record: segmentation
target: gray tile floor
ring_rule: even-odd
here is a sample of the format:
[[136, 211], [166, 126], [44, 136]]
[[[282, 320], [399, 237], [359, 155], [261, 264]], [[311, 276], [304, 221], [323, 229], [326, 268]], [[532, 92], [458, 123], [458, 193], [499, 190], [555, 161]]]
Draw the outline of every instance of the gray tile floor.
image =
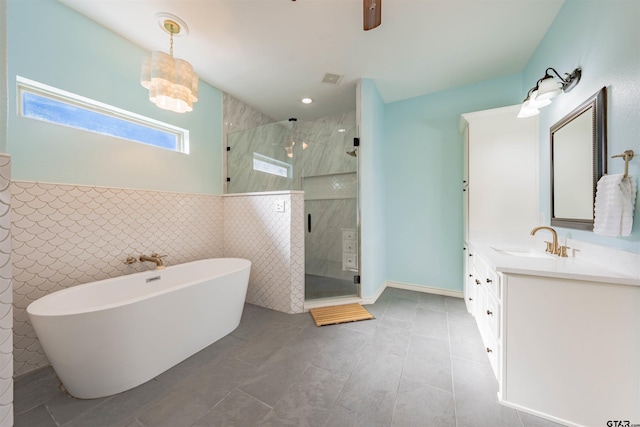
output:
[[317, 328], [308, 314], [288, 315], [251, 305], [246, 305], [241, 324], [234, 332], [154, 379], [132, 390], [103, 399], [79, 400], [64, 394], [51, 368], [40, 369], [15, 380], [15, 427], [84, 426], [160, 427], [205, 426], [320, 426], [353, 427], [397, 426], [550, 427], [556, 424], [499, 405], [496, 398], [497, 387], [474, 320], [466, 311], [462, 300], [389, 288], [375, 304], [366, 307], [376, 316], [374, 320]]

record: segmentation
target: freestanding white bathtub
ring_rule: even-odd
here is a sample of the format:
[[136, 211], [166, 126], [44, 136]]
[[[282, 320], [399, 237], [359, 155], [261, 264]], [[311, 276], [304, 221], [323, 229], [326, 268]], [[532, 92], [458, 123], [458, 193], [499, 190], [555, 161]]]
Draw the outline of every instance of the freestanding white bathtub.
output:
[[31, 303], [26, 310], [45, 352], [57, 374], [71, 395], [83, 399], [99, 398], [128, 390], [149, 380], [233, 331], [239, 324], [243, 310], [249, 278], [251, 263], [244, 259], [227, 258], [202, 260], [76, 286], [47, 295]]

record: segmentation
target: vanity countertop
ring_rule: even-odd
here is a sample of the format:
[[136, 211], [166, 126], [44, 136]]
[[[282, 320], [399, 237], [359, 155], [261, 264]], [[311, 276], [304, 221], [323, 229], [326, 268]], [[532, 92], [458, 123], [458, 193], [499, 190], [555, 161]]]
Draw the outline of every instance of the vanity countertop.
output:
[[[592, 262], [585, 257], [581, 258], [580, 254], [564, 258], [544, 253], [543, 248], [533, 247], [529, 244], [509, 242], [501, 239], [493, 240], [489, 238], [471, 239], [470, 245], [495, 271], [504, 273], [550, 277], [625, 285], [640, 286], [640, 275], [635, 275], [624, 269], [617, 269], [607, 262], [609, 257], [603, 257], [600, 262]], [[637, 261], [637, 254], [631, 254], [632, 262]], [[520, 255], [508, 254], [507, 252], [515, 253]]]

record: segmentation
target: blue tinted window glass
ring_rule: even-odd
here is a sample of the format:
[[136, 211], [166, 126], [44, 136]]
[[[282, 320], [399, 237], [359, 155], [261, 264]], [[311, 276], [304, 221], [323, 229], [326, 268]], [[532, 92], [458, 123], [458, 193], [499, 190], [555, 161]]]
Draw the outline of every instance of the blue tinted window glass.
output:
[[22, 114], [25, 116], [88, 131], [121, 138], [168, 149], [178, 152], [178, 135], [163, 131], [80, 107], [25, 91], [23, 95]]

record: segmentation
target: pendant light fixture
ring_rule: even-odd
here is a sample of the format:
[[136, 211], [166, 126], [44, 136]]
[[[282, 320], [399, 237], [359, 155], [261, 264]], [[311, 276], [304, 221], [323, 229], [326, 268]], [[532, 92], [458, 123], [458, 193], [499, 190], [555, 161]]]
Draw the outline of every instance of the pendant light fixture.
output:
[[188, 34], [188, 28], [184, 22], [174, 15], [159, 12], [156, 16], [162, 29], [170, 35], [170, 53], [155, 51], [143, 58], [141, 74], [141, 85], [149, 90], [149, 100], [160, 108], [180, 113], [193, 111], [193, 103], [198, 101], [198, 77], [194, 72], [190, 63], [184, 60], [173, 58], [173, 37]]

